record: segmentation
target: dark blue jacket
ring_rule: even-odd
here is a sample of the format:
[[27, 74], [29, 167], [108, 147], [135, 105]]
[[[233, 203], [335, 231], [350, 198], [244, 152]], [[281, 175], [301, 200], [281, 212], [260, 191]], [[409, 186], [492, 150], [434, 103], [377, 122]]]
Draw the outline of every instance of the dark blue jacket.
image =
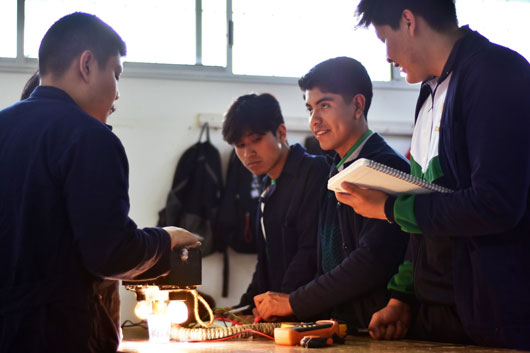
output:
[[[439, 158], [444, 174], [444, 185], [456, 191], [449, 194], [436, 193], [416, 196], [414, 212], [419, 227], [424, 235], [412, 235], [415, 293], [428, 301], [454, 300], [462, 323], [470, 337], [478, 344], [530, 349], [530, 65], [520, 55], [508, 49], [491, 43], [485, 38], [463, 27], [465, 35], [456, 44], [445, 66], [443, 76], [452, 73], [440, 127]], [[437, 261], [436, 269], [416, 265], [428, 256]], [[417, 107], [422, 105], [428, 94], [421, 92]], [[448, 298], [448, 289], [454, 293], [454, 298]], [[436, 242], [450, 244], [437, 247]]]
[[[287, 160], [274, 189], [266, 199], [264, 211], [264, 219], [267, 241], [265, 241], [261, 227], [261, 198], [259, 204], [257, 227], [257, 240], [258, 260], [252, 281], [241, 300], [241, 304], [249, 304], [254, 305], [253, 296], [269, 291], [288, 293], [313, 279], [317, 271], [316, 259], [318, 214], [320, 192], [325, 188], [329, 166], [323, 156], [314, 156], [307, 154], [301, 145], [296, 144], [291, 146]], [[269, 178], [265, 176], [264, 187], [270, 184]]]
[[[322, 198], [320, 214], [319, 237], [321, 237], [323, 225], [338, 222], [342, 241], [342, 256], [344, 260], [330, 272], [322, 274], [321, 259], [322, 255], [319, 248], [319, 276], [311, 282], [290, 294], [289, 301], [296, 316], [301, 320], [318, 319], [329, 319], [333, 309], [334, 318], [348, 321], [352, 329], [366, 328], [373, 313], [386, 305], [389, 296], [386, 285], [403, 260], [407, 246], [409, 235], [401, 231], [399, 227], [386, 221], [366, 218], [359, 215], [349, 206], [339, 203], [332, 191], [327, 191]], [[403, 171], [409, 172], [408, 162], [394, 151], [378, 134], [373, 134], [366, 142], [357, 158], [367, 158]], [[331, 170], [335, 171], [340, 158], [337, 156]], [[322, 244], [319, 238], [318, 244]]]
[[128, 178], [128, 164], [123, 145], [107, 126], [83, 112], [65, 92], [52, 87], [41, 86], [34, 91], [30, 98], [5, 109], [0, 114], [0, 352], [102, 352], [117, 351], [118, 338], [112, 320], [97, 292], [101, 278], [128, 279], [151, 278], [168, 273], [170, 264], [170, 237], [160, 228], [139, 229], [129, 217]]

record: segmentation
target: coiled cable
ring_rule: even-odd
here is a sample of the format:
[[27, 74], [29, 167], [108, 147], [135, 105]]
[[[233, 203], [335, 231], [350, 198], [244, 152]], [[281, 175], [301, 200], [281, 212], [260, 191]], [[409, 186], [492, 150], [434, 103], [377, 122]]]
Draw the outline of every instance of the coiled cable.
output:
[[222, 339], [237, 335], [242, 338], [251, 337], [257, 337], [260, 333], [273, 337], [275, 328], [280, 327], [281, 323], [256, 323], [254, 324], [248, 324], [225, 327], [214, 327], [192, 328], [185, 328], [178, 326], [173, 326], [171, 330], [171, 339], [181, 341], [206, 341]]

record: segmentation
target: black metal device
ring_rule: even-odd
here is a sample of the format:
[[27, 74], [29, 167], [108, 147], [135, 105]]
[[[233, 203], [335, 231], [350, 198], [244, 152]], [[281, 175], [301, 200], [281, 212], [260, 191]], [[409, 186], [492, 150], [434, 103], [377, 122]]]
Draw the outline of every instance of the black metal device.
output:
[[170, 293], [170, 299], [185, 299], [181, 297], [186, 293], [176, 292], [172, 291], [183, 289], [194, 289], [202, 283], [202, 258], [200, 249], [196, 248], [181, 248], [172, 250], [171, 259], [171, 268], [169, 274], [153, 280], [131, 281], [122, 281], [126, 289], [136, 292], [138, 302], [144, 299], [144, 289], [150, 286], [156, 286], [161, 290], [168, 290]]

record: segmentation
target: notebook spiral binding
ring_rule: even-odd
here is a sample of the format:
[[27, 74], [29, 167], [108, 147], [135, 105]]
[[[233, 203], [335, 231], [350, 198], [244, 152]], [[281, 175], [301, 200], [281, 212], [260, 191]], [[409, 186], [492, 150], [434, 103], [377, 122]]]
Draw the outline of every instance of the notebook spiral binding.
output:
[[432, 191], [435, 192], [448, 193], [452, 192], [452, 190], [442, 186], [428, 182], [419, 178], [383, 164], [372, 160], [370, 160], [368, 164], [369, 167], [383, 172], [390, 175], [394, 176], [400, 179], [405, 180], [411, 183]]

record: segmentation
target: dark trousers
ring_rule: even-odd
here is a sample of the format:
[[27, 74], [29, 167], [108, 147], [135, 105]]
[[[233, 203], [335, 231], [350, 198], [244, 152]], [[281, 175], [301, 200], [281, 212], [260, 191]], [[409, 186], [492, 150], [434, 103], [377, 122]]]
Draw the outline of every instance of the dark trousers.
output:
[[411, 339], [464, 344], [474, 344], [467, 335], [461, 323], [454, 306], [445, 305], [430, 303], [419, 303], [412, 311], [411, 326], [407, 338]]

